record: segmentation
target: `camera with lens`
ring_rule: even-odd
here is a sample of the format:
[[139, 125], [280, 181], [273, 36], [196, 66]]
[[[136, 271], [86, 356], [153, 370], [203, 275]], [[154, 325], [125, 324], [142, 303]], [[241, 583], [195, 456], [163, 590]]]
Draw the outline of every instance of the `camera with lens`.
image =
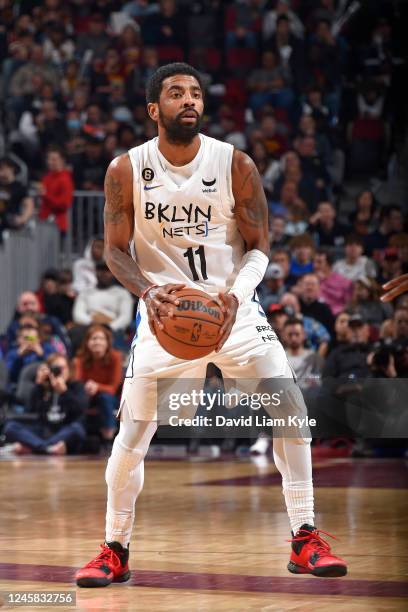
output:
[[51, 366], [50, 369], [51, 374], [56, 377], [61, 375], [62, 374], [62, 370], [61, 366]]

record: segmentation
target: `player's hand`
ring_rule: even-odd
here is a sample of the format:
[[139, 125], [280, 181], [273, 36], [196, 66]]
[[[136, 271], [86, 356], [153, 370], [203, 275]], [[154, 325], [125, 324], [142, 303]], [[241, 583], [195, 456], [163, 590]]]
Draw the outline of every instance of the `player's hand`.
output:
[[156, 335], [154, 324], [156, 324], [160, 329], [164, 328], [163, 324], [160, 319], [161, 316], [174, 316], [174, 309], [171, 305], [179, 305], [178, 297], [173, 294], [179, 290], [184, 288], [186, 284], [177, 284], [169, 283], [165, 285], [157, 287], [153, 287], [149, 290], [144, 299], [146, 305], [149, 325], [151, 332]]
[[218, 334], [219, 338], [217, 346], [215, 350], [217, 352], [219, 352], [229, 336], [234, 323], [236, 319], [237, 310], [239, 305], [238, 300], [233, 294], [229, 293], [219, 293], [219, 302], [221, 307], [224, 314], [224, 320], [223, 324], [220, 329]]
[[380, 297], [381, 301], [386, 302], [390, 301], [402, 294], [408, 291], [408, 274], [403, 275], [399, 276], [381, 286], [387, 292]]

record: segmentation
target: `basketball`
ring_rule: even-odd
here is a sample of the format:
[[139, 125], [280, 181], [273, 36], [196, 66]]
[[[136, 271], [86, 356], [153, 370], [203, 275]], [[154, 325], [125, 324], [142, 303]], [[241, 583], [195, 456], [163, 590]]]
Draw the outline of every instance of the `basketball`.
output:
[[156, 324], [155, 329], [158, 342], [167, 352], [180, 359], [191, 360], [205, 356], [212, 352], [216, 346], [219, 338], [218, 333], [224, 321], [224, 316], [220, 307], [211, 296], [200, 290], [186, 288], [175, 292], [180, 301], [179, 305], [174, 307], [175, 311], [174, 317], [160, 317], [165, 329], [161, 330]]

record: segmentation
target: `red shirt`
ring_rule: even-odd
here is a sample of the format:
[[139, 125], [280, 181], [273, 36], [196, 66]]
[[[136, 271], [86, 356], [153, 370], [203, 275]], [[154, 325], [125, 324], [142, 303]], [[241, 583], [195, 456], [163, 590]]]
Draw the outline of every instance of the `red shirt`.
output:
[[122, 381], [122, 357], [119, 351], [111, 349], [111, 360], [108, 364], [104, 364], [101, 360], [94, 360], [89, 368], [85, 368], [81, 358], [77, 357], [73, 359], [74, 371], [74, 378], [84, 383], [90, 380], [94, 380], [98, 385], [98, 391], [109, 393], [115, 395]]
[[42, 183], [45, 189], [45, 194], [42, 199], [39, 214], [39, 218], [43, 220], [48, 218], [50, 215], [54, 215], [56, 223], [61, 232], [68, 230], [68, 216], [67, 212], [72, 205], [74, 186], [71, 173], [68, 169], [55, 172], [48, 172], [42, 179]]

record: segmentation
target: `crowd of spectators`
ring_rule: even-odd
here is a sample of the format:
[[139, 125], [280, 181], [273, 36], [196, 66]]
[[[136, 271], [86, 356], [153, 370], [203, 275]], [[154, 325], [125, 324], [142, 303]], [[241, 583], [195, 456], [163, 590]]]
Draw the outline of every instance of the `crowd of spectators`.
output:
[[[262, 177], [270, 214], [270, 263], [259, 291], [259, 300], [301, 378], [370, 376], [381, 371], [384, 376], [405, 376], [408, 301], [402, 297], [394, 308], [379, 301], [381, 283], [408, 270], [408, 231], [405, 207], [389, 202], [380, 204], [370, 187], [370, 177], [385, 179], [405, 128], [405, 99], [400, 88], [405, 72], [401, 26], [394, 9], [375, 2], [363, 5], [332, 0], [196, 0], [67, 1], [3, 0], [0, 5], [0, 35], [2, 132], [0, 136], [0, 240], [4, 229], [15, 231], [37, 213], [40, 221], [52, 217], [64, 236], [75, 190], [101, 190], [107, 165], [116, 156], [156, 135], [155, 126], [146, 115], [144, 91], [147, 78], [163, 63], [187, 60], [202, 72], [207, 92], [203, 131], [250, 153]], [[118, 363], [128, 347], [135, 300], [114, 280], [103, 260], [103, 239], [92, 237], [83, 257], [70, 269], [46, 271], [36, 294], [26, 292], [18, 299], [15, 318], [7, 329], [1, 349], [7, 366], [8, 384], [17, 398], [30, 397], [44, 418], [53, 411], [43, 406], [68, 392], [77, 393], [78, 412], [67, 414], [58, 422], [69, 438], [55, 439], [55, 428], [44, 422], [33, 448], [58, 453], [79, 447], [82, 427], [88, 427], [96, 414], [96, 428], [104, 439], [111, 440], [115, 424], [112, 418], [120, 386]], [[349, 213], [343, 209], [345, 180], [358, 179], [362, 189]], [[56, 354], [74, 360], [70, 369], [54, 376], [51, 365]], [[27, 438], [17, 441], [15, 424], [10, 429], [20, 452], [27, 450]], [[48, 445], [43, 441], [46, 431], [51, 437]]]

